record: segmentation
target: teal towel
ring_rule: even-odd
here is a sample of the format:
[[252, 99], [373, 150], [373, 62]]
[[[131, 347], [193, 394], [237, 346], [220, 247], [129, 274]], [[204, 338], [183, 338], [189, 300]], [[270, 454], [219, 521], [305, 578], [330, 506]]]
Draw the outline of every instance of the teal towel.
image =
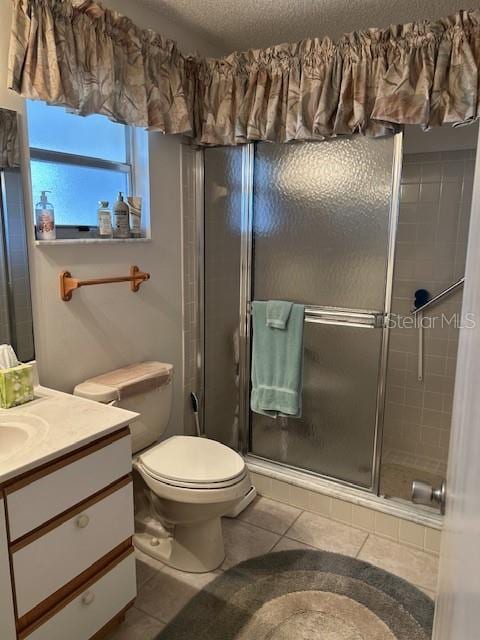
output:
[[292, 302], [275, 300], [267, 302], [266, 320], [267, 326], [284, 330], [286, 328], [293, 304]]
[[254, 412], [273, 417], [281, 416], [296, 417], [301, 417], [301, 403], [303, 372], [303, 349], [304, 305], [294, 304], [291, 309], [286, 327], [283, 331], [267, 326], [267, 302], [254, 301], [253, 306], [252, 381], [251, 408]]

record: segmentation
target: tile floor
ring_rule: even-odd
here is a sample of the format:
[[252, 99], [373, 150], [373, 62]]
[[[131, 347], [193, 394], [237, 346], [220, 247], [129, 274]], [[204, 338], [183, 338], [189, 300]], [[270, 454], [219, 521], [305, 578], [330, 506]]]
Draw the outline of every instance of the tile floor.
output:
[[108, 636], [108, 640], [152, 640], [195, 594], [224, 570], [241, 561], [271, 551], [312, 547], [354, 556], [387, 570], [415, 584], [433, 598], [436, 587], [438, 557], [421, 551], [377, 536], [358, 529], [288, 505], [259, 496], [237, 519], [224, 519], [223, 524], [226, 553], [224, 564], [217, 571], [207, 574], [189, 574], [171, 569], [137, 551], [137, 572], [138, 594], [135, 605], [128, 613], [125, 623]]

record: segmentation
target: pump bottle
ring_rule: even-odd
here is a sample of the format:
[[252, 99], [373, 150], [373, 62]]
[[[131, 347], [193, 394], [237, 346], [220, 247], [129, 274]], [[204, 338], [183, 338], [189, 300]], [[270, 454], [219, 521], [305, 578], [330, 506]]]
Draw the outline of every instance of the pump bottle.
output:
[[35, 211], [36, 227], [36, 236], [38, 240], [55, 240], [56, 236], [54, 212], [54, 208], [52, 204], [48, 202], [46, 194], [51, 192], [43, 190], [45, 191], [41, 191], [40, 201], [36, 205]]

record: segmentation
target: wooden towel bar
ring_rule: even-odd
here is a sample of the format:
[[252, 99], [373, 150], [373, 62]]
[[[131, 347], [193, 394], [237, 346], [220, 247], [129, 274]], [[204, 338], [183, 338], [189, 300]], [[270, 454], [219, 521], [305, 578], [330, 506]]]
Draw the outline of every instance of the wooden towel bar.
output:
[[124, 282], [130, 282], [130, 287], [132, 292], [137, 292], [142, 283], [150, 279], [150, 274], [140, 271], [139, 267], [135, 265], [130, 267], [130, 275], [121, 277], [101, 278], [86, 280], [80, 280], [72, 277], [70, 271], [63, 271], [60, 275], [60, 293], [62, 301], [70, 301], [72, 298], [73, 291], [81, 287], [86, 286]]

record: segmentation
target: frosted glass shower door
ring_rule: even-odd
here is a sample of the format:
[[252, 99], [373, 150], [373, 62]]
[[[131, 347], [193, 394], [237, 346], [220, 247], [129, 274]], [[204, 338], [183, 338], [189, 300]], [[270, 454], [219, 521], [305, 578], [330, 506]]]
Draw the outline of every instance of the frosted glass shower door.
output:
[[[370, 139], [358, 136], [326, 142], [291, 145], [257, 144], [254, 158], [252, 290], [251, 298], [259, 300], [278, 299], [292, 300], [307, 305], [305, 332], [303, 414], [300, 419], [273, 419], [251, 413], [250, 450], [255, 455], [368, 488], [373, 486], [374, 455], [379, 411], [379, 385], [384, 334], [382, 319], [387, 309], [386, 301], [391, 225], [392, 173], [394, 162], [394, 138]], [[328, 315], [333, 309], [341, 310], [333, 325]], [[361, 326], [369, 312], [369, 326]]]
[[238, 446], [239, 415], [239, 324], [241, 237], [242, 157], [242, 148], [205, 148], [204, 155], [204, 367], [204, 429], [207, 436], [235, 448]]

